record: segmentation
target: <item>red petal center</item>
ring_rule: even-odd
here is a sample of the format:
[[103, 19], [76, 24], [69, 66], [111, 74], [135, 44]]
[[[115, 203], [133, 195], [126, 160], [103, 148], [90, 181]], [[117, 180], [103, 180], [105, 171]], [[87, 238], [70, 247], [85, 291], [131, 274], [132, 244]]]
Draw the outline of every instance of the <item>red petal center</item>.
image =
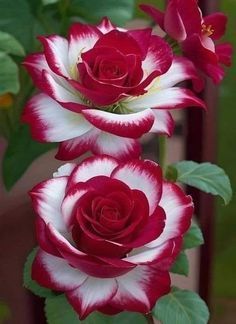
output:
[[[113, 257], [123, 257], [134, 247], [141, 245], [143, 241], [148, 242], [160, 234], [163, 228], [164, 220], [163, 214], [154, 215], [149, 215], [149, 205], [146, 197], [143, 192], [136, 190], [131, 190], [125, 183], [113, 178], [102, 176], [98, 176], [88, 180], [85, 184], [89, 190], [77, 201], [73, 212], [74, 216], [74, 220], [72, 226], [72, 237], [79, 250], [89, 254]], [[155, 225], [154, 231], [152, 226], [154, 216], [155, 216]], [[78, 183], [78, 190], [82, 184]]]

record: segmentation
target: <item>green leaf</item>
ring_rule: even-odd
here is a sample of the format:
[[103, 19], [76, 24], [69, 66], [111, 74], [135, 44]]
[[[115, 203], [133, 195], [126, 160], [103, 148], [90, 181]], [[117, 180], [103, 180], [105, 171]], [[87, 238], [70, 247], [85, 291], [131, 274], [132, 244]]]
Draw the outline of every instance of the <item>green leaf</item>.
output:
[[87, 317], [85, 320], [81, 321], [79, 319], [78, 314], [74, 311], [72, 307], [68, 302], [64, 294], [61, 295], [52, 297], [48, 297], [45, 302], [45, 312], [48, 324], [76, 324], [80, 323], [89, 324], [111, 324], [111, 317], [107, 316], [103, 316], [102, 314], [96, 312]]
[[145, 318], [142, 314], [139, 313], [123, 312], [117, 315], [113, 316], [109, 316], [96, 312], [94, 312], [83, 321], [81, 321], [81, 323], [88, 324], [121, 324], [119, 323], [126, 324], [134, 323], [137, 324], [146, 324], [147, 322]]
[[24, 269], [23, 277], [24, 287], [28, 289], [36, 295], [43, 297], [53, 296], [54, 294], [52, 291], [39, 285], [38, 285], [36, 281], [32, 280], [31, 275], [31, 270], [33, 261], [37, 252], [37, 249], [39, 248], [34, 248], [28, 256], [25, 264]]
[[188, 259], [186, 253], [182, 251], [178, 256], [176, 260], [171, 269], [171, 272], [174, 273], [182, 275], [188, 276], [189, 270], [189, 264]]
[[25, 54], [24, 48], [22, 46], [16, 39], [15, 37], [7, 33], [0, 31], [0, 50], [6, 53], [7, 53], [19, 56], [24, 56]]
[[181, 290], [174, 287], [171, 292], [167, 295], [161, 298], [157, 303], [154, 309], [154, 316], [164, 324], [204, 324], [208, 323], [209, 317], [209, 312], [207, 307], [205, 303], [199, 296], [199, 295], [191, 291], [185, 290]]
[[46, 299], [45, 306], [45, 312], [47, 319], [47, 324], [76, 324], [80, 323], [89, 324], [128, 324], [132, 323], [139, 324], [146, 324], [146, 320], [144, 316], [138, 313], [124, 312], [114, 316], [109, 316], [96, 312], [95, 312], [88, 316], [85, 320], [81, 321], [79, 320], [78, 316], [66, 299], [65, 295], [58, 295], [60, 296], [49, 297]]
[[135, 0], [108, 0], [104, 1], [90, 0], [91, 1], [83, 0], [72, 0], [69, 9], [69, 13], [74, 16], [78, 15], [83, 18], [88, 22], [97, 23], [102, 17], [106, 16], [110, 18], [114, 24], [122, 25], [133, 17], [134, 12]]
[[30, 7], [26, 0], [16, 0], [12, 1], [6, 0], [0, 0], [0, 30], [1, 30], [15, 36], [16, 39], [22, 44], [24, 48], [26, 48], [30, 51], [32, 51], [33, 36], [34, 24], [35, 24], [34, 17], [30, 11]]
[[190, 249], [198, 246], [203, 244], [204, 243], [204, 239], [200, 228], [199, 227], [196, 223], [192, 223], [191, 226], [184, 236], [183, 248], [186, 249]]
[[110, 317], [111, 319], [111, 324], [121, 324], [119, 323], [126, 324], [134, 323], [137, 324], [147, 324], [147, 320], [145, 319], [144, 315], [143, 315], [139, 313], [123, 312], [115, 316]]
[[177, 181], [199, 189], [205, 192], [222, 197], [226, 205], [231, 199], [232, 197], [232, 191], [229, 179], [224, 170], [216, 165], [209, 163], [198, 163], [191, 161], [182, 161], [172, 165], [177, 171]]
[[8, 144], [8, 146], [3, 159], [3, 178], [6, 189], [9, 191], [16, 182], [24, 173], [33, 160], [42, 154], [56, 146], [53, 144], [43, 144], [33, 141], [29, 133], [28, 127], [22, 124], [17, 131], [13, 133]]
[[15, 62], [6, 54], [2, 52], [0, 52], [0, 95], [10, 92], [16, 94], [19, 90], [18, 69], [18, 68]]
[[63, 295], [58, 295], [60, 296], [49, 297], [46, 299], [45, 304], [45, 312], [48, 324], [76, 324], [80, 323], [79, 319], [77, 315], [70, 304], [68, 302], [65, 296]]

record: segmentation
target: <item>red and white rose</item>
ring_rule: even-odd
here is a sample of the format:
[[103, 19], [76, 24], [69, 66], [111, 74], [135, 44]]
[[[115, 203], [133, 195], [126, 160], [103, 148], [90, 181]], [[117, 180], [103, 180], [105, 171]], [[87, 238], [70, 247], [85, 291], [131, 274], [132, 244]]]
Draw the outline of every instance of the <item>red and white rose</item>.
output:
[[90, 150], [95, 154], [107, 154], [123, 160], [140, 155], [140, 145], [137, 140], [144, 134], [149, 132], [172, 135], [174, 124], [169, 109], [191, 106], [204, 106], [204, 103], [189, 90], [173, 86], [187, 79], [192, 79], [195, 90], [201, 90], [202, 82], [199, 78], [192, 63], [185, 58], [174, 57], [171, 49], [166, 41], [153, 34], [150, 28], [138, 30], [127, 30], [118, 28], [112, 25], [108, 19], [104, 18], [98, 26], [76, 23], [70, 29], [68, 39], [55, 35], [40, 38], [44, 48], [43, 52], [29, 55], [24, 63], [34, 82], [41, 92], [33, 97], [28, 103], [24, 111], [23, 120], [31, 125], [32, 135], [36, 140], [48, 142], [60, 142], [57, 158], [64, 160], [70, 160]]
[[69, 302], [82, 319], [95, 310], [110, 314], [118, 313], [124, 310], [145, 313], [150, 311], [159, 297], [169, 292], [170, 286], [169, 270], [181, 248], [183, 234], [189, 229], [193, 210], [193, 205], [191, 197], [186, 195], [176, 184], [163, 181], [161, 169], [157, 164], [151, 161], [134, 160], [122, 163], [109, 156], [90, 157], [78, 165], [71, 163], [64, 165], [54, 174], [54, 178], [37, 185], [30, 193], [37, 216], [36, 228], [38, 241], [40, 246], [32, 267], [32, 278], [41, 285], [60, 292], [64, 292]]
[[165, 12], [163, 12], [150, 5], [140, 5], [141, 9], [151, 16], [160, 27], [173, 39], [180, 43], [184, 55], [192, 61], [196, 66], [210, 77], [212, 78], [215, 83], [219, 83], [224, 78], [224, 70], [221, 65], [231, 66], [232, 48], [230, 43], [215, 44], [225, 33], [227, 18], [223, 13], [219, 12], [203, 17], [201, 10], [198, 6], [198, 0], [170, 0]]

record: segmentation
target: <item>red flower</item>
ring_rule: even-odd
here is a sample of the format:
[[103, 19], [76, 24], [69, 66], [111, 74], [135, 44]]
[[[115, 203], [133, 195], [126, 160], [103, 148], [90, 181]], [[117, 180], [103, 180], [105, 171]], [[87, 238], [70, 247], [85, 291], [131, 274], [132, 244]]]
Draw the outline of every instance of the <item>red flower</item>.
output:
[[140, 146], [137, 139], [146, 133], [150, 132], [171, 135], [174, 127], [174, 122], [168, 110], [174, 108], [181, 108], [191, 106], [204, 106], [203, 102], [190, 91], [174, 85], [187, 79], [193, 80], [195, 90], [201, 90], [202, 84], [194, 67], [188, 60], [175, 58], [168, 44], [161, 38], [151, 34], [151, 29], [134, 30], [130, 31], [117, 28], [111, 24], [109, 20], [105, 19], [98, 26], [76, 23], [69, 30], [69, 40], [56, 35], [45, 37], [40, 37], [44, 47], [44, 52], [32, 54], [27, 57], [24, 64], [31, 75], [35, 83], [43, 93], [35, 95], [28, 103], [24, 111], [23, 120], [31, 125], [32, 135], [36, 140], [48, 142], [61, 142], [57, 158], [64, 160], [72, 160], [90, 149], [95, 154], [108, 154], [125, 161], [131, 157], [140, 157]]
[[181, 47], [184, 55], [190, 59], [195, 65], [213, 79], [214, 83], [218, 83], [223, 79], [224, 71], [220, 64], [231, 66], [232, 46], [227, 43], [220, 45], [216, 45], [215, 41], [219, 39], [224, 35], [227, 21], [227, 17], [223, 14], [219, 12], [203, 17], [197, 0], [171, 0], [169, 2], [165, 13], [164, 13], [153, 7], [148, 5], [141, 5], [141, 9], [151, 16], [162, 29], [172, 38], [181, 44]]
[[151, 310], [158, 298], [169, 292], [170, 284], [169, 270], [181, 248], [182, 237], [189, 227], [193, 210], [192, 198], [184, 194], [181, 189], [174, 184], [163, 181], [160, 167], [153, 162], [149, 161], [134, 160], [120, 165], [113, 157], [101, 156], [87, 159], [77, 166], [73, 164], [66, 164], [54, 174], [54, 178], [37, 185], [31, 192], [32, 199], [34, 208], [37, 214], [37, 236], [40, 247], [32, 268], [32, 278], [41, 285], [64, 293], [71, 304], [78, 313], [82, 319], [95, 310], [107, 313], [115, 313], [125, 310], [145, 313]]

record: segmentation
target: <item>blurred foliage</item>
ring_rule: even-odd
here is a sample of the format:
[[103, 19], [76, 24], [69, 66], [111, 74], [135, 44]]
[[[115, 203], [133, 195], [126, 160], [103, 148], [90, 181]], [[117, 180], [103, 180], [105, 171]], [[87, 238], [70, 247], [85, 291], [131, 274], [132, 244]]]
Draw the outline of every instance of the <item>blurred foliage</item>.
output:
[[[236, 206], [236, 199], [234, 194], [233, 198], [233, 199], [226, 209], [219, 201], [217, 208], [215, 251], [214, 276], [213, 283], [214, 295], [227, 298], [228, 297], [236, 297], [236, 283], [235, 279], [236, 257], [236, 234], [235, 236], [236, 220], [235, 214]], [[218, 136], [219, 140], [218, 151], [218, 163], [225, 169], [231, 180], [232, 187], [235, 194], [236, 191], [236, 171], [235, 167], [236, 163], [235, 145], [236, 133], [235, 121], [236, 117], [236, 111], [234, 105], [236, 101], [236, 93], [235, 89], [236, 85], [236, 56], [234, 52], [234, 60], [233, 67], [227, 71], [227, 75], [220, 89], [220, 100], [218, 120], [219, 120]], [[235, 53], [236, 45], [236, 0], [225, 0], [221, 2], [221, 8], [229, 17], [228, 27], [225, 39], [233, 43]]]
[[122, 26], [124, 23], [132, 18], [134, 14], [134, 10], [135, 0], [118, 0], [120, 1], [114, 0], [105, 1], [89, 0], [91, 1], [83, 0], [72, 0], [68, 12], [70, 16], [76, 16], [82, 18], [86, 21], [93, 23], [97, 23], [103, 16], [107, 16], [116, 24]]

